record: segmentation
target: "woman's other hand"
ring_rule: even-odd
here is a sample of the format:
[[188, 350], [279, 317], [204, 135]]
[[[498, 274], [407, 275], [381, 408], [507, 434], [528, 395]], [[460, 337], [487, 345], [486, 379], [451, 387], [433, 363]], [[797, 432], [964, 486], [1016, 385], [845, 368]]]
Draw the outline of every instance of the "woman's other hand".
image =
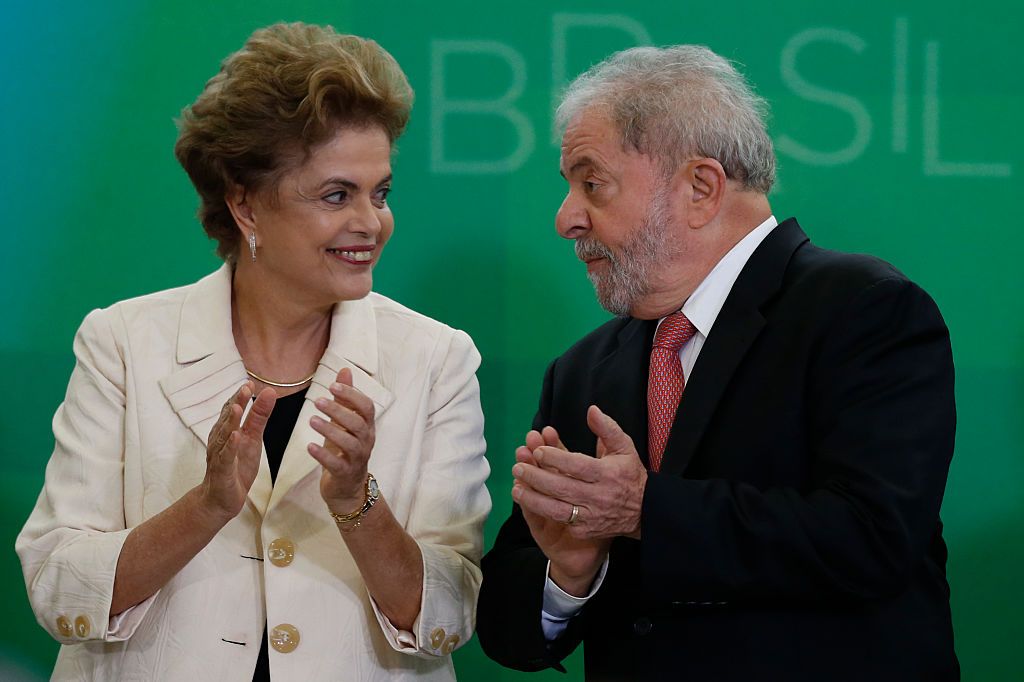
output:
[[200, 490], [204, 508], [226, 523], [239, 513], [258, 472], [261, 460], [263, 432], [276, 401], [276, 394], [272, 388], [266, 388], [260, 392], [243, 424], [244, 407], [253, 395], [254, 385], [251, 381], [245, 383], [224, 406], [217, 422], [211, 430], [207, 448], [207, 471]]
[[330, 387], [334, 400], [322, 398], [315, 401], [315, 405], [328, 419], [315, 416], [311, 418], [311, 427], [326, 438], [323, 445], [309, 444], [308, 451], [323, 467], [320, 488], [322, 496], [331, 512], [347, 514], [361, 508], [365, 499], [368, 460], [375, 441], [374, 417], [375, 411], [372, 400], [352, 386], [352, 374], [350, 369], [342, 368], [337, 376], [337, 382]]

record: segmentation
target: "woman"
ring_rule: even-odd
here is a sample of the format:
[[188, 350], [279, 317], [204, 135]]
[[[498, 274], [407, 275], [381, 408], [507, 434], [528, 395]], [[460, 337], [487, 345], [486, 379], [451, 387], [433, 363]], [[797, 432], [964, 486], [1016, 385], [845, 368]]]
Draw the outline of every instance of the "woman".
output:
[[32, 605], [40, 624], [62, 643], [53, 678], [81, 680], [335, 680], [454, 679], [449, 653], [470, 637], [478, 588], [482, 524], [490, 506], [477, 381], [479, 357], [469, 337], [371, 292], [373, 269], [394, 227], [388, 204], [391, 147], [406, 125], [413, 95], [397, 63], [375, 43], [316, 26], [280, 24], [255, 32], [242, 50], [230, 56], [182, 118], [175, 152], [201, 197], [200, 219], [226, 265], [195, 284], [119, 303], [88, 314], [75, 339], [76, 366], [54, 424], [56, 443], [40, 498], [17, 542]]

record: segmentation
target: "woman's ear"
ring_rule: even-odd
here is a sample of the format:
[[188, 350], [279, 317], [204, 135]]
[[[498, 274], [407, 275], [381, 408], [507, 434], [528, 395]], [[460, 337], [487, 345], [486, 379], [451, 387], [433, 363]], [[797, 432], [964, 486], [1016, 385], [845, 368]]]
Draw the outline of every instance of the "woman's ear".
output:
[[245, 188], [240, 185], [231, 185], [225, 196], [225, 202], [229, 209], [236, 224], [242, 233], [243, 239], [247, 238], [250, 233], [255, 231], [255, 219], [251, 194], [247, 192]]

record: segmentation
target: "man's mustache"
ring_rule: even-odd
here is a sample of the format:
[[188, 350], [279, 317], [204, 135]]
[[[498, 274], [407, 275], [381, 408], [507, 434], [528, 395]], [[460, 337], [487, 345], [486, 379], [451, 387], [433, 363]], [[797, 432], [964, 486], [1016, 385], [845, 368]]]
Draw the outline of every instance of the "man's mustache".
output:
[[589, 261], [598, 258], [606, 258], [614, 262], [614, 255], [609, 248], [595, 239], [588, 239], [578, 238], [575, 242], [575, 251], [577, 258], [583, 261]]

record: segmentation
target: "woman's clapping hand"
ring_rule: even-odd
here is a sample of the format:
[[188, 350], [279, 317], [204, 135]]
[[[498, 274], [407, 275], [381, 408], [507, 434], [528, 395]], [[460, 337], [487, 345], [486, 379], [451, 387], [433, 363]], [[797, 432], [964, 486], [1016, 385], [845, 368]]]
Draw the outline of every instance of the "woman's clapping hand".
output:
[[330, 389], [334, 399], [320, 398], [314, 404], [328, 419], [315, 415], [311, 420], [312, 428], [325, 437], [324, 445], [310, 443], [307, 450], [323, 467], [320, 487], [322, 496], [331, 511], [342, 514], [349, 513], [363, 505], [365, 496], [368, 460], [375, 441], [374, 419], [375, 409], [372, 401], [352, 385], [352, 374], [350, 369], [344, 368], [337, 374], [337, 380]]
[[201, 487], [201, 497], [205, 508], [225, 522], [235, 517], [240, 511], [258, 472], [261, 460], [263, 432], [276, 401], [276, 394], [272, 388], [266, 388], [260, 392], [244, 422], [242, 418], [244, 407], [253, 396], [254, 384], [250, 381], [244, 384], [224, 406], [218, 420], [212, 429], [208, 441], [206, 474]]

